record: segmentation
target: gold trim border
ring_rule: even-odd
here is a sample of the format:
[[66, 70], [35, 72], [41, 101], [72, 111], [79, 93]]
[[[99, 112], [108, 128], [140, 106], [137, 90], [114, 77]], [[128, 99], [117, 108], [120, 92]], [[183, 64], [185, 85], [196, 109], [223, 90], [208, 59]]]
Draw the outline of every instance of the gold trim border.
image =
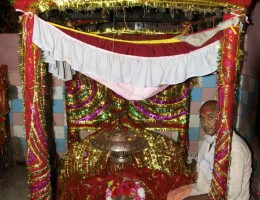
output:
[[244, 6], [236, 5], [232, 4], [218, 0], [213, 1], [203, 0], [154, 0], [156, 1], [150, 0], [127, 0], [129, 1], [123, 0], [107, 0], [103, 1], [93, 0], [79, 0], [75, 1], [71, 0], [40, 0], [36, 3], [34, 3], [29, 6], [29, 11], [33, 11], [42, 12], [54, 9], [64, 10], [70, 8], [70, 9], [83, 10], [109, 9], [123, 8], [128, 7], [137, 6], [141, 6], [145, 8], [164, 8], [181, 9], [185, 11], [193, 11], [210, 12], [214, 13], [219, 12], [219, 9], [229, 10], [238, 9], [244, 9]]

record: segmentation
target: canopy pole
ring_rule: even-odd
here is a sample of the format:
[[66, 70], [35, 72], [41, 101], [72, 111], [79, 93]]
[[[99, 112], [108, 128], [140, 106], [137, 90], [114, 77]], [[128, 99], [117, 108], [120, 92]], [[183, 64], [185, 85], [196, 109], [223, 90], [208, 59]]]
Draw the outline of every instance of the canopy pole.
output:
[[24, 111], [26, 139], [26, 145], [27, 161], [28, 173], [29, 195], [29, 199], [36, 200], [40, 199], [45, 200], [51, 199], [51, 185], [50, 180], [51, 176], [50, 172], [48, 148], [46, 131], [45, 114], [45, 86], [46, 66], [39, 62], [41, 51], [36, 45], [32, 43], [33, 28], [34, 22], [34, 16], [31, 12], [23, 15], [22, 49], [22, 59], [21, 70], [23, 86], [24, 102]]
[[[228, 186], [229, 172], [230, 160], [231, 144], [233, 128], [233, 120], [235, 100], [235, 92], [237, 80], [239, 65], [238, 61], [239, 53], [238, 49], [239, 49], [240, 23], [236, 26], [232, 26], [224, 30], [224, 34], [221, 43], [221, 59], [219, 63], [218, 76], [217, 86], [218, 94], [218, 116], [216, 128], [217, 133], [214, 162], [213, 175], [209, 196], [210, 199], [221, 199], [225, 200], [228, 196]], [[235, 16], [237, 14], [225, 14], [224, 19], [225, 21]]]

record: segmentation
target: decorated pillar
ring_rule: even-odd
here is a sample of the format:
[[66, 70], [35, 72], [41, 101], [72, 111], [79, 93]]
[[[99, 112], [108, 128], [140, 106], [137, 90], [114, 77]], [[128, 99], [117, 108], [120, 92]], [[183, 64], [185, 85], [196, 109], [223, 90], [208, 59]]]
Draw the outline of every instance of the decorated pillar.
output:
[[27, 147], [26, 145], [27, 160], [29, 191], [29, 198], [35, 200], [41, 199], [42, 200], [51, 199], [51, 195], [50, 172], [47, 139], [45, 125], [45, 114], [44, 110], [45, 106], [45, 84], [46, 66], [45, 66], [39, 62], [41, 51], [37, 46], [32, 43], [33, 28], [34, 20], [34, 15], [30, 13], [23, 15], [22, 49], [21, 53], [22, 55], [22, 63], [21, 70], [23, 85], [25, 127]]
[[[241, 31], [238, 23], [238, 25], [230, 27], [224, 30], [224, 33], [221, 45], [222, 45], [221, 52], [221, 59], [219, 64], [218, 75], [218, 118], [216, 127], [217, 131], [216, 147], [215, 152], [213, 174], [209, 196], [210, 199], [219, 199], [223, 200], [227, 199], [228, 195], [228, 183], [229, 175], [230, 155], [232, 135], [233, 120], [235, 100], [235, 96], [237, 80], [237, 73], [239, 70], [239, 57], [240, 53], [239, 48], [239, 38]], [[227, 14], [224, 17], [224, 21], [234, 17], [235, 14]]]

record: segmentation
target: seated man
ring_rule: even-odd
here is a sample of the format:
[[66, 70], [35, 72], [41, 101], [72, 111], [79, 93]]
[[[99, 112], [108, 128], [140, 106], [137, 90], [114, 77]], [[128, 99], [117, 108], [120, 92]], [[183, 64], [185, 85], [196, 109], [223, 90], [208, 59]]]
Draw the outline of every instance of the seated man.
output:
[[[197, 182], [191, 185], [183, 186], [175, 190], [169, 192], [167, 196], [167, 200], [177, 200], [186, 199], [184, 200], [200, 199], [201, 200], [208, 199], [208, 194], [210, 187], [211, 180], [214, 161], [215, 142], [216, 136], [216, 132], [215, 128], [217, 115], [217, 102], [213, 100], [209, 100], [203, 104], [200, 110], [200, 117], [201, 125], [205, 133], [206, 133], [205, 138], [198, 155], [197, 172]], [[249, 188], [249, 184], [252, 171], [252, 166], [251, 153], [247, 145], [244, 140], [240, 137], [233, 131], [232, 139], [231, 156], [231, 161], [228, 184], [228, 200], [248, 200], [250, 197]]]

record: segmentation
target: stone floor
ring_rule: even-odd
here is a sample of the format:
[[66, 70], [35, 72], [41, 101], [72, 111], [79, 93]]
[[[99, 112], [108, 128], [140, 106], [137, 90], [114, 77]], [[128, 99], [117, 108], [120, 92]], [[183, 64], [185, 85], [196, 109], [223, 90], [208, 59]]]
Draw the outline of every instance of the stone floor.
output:
[[5, 171], [5, 172], [0, 178], [0, 200], [27, 200], [28, 198], [27, 176], [27, 172], [25, 164], [15, 164]]

